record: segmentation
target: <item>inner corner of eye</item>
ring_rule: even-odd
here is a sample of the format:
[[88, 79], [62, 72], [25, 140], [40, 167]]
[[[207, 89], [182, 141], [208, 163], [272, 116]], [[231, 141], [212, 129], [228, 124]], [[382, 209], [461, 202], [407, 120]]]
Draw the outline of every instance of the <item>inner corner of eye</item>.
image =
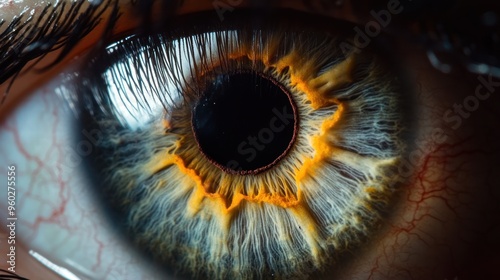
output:
[[138, 248], [170, 271], [191, 278], [260, 278], [272, 275], [279, 278], [301, 278], [323, 270], [347, 251], [352, 251], [368, 239], [390, 203], [398, 178], [393, 172], [404, 155], [404, 140], [400, 129], [406, 125], [397, 84], [369, 54], [352, 51], [345, 54], [338, 44], [348, 39], [315, 32], [298, 32], [282, 25], [254, 30], [247, 26], [183, 34], [174, 38], [164, 34], [151, 35], [146, 38], [130, 38], [113, 45], [99, 71], [87, 71], [85, 82], [76, 87], [87, 100], [82, 108], [82, 131], [94, 131], [98, 137], [96, 152], [85, 159], [97, 192], [112, 199], [106, 202], [123, 218], [122, 225]]

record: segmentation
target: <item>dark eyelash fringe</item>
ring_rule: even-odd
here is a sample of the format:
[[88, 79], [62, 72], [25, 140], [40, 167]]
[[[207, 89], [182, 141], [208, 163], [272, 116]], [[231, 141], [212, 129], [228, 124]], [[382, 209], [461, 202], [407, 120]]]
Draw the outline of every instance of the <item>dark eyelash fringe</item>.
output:
[[11, 280], [28, 280], [28, 278], [23, 277], [9, 271], [4, 269], [0, 269], [0, 275], [0, 279]]
[[[167, 34], [163, 33], [126, 39], [92, 58], [79, 77], [69, 84], [64, 96], [77, 117], [82, 108], [92, 116], [107, 115], [114, 115], [113, 109], [108, 105], [113, 103], [108, 89], [108, 81], [119, 87], [118, 92], [128, 92], [133, 96], [129, 100], [127, 95], [119, 95], [127, 104], [134, 104], [135, 100], [142, 100], [144, 108], [151, 109], [144, 94], [150, 94], [159, 101], [166, 111], [168, 107], [178, 109], [193, 105], [194, 100], [198, 100], [198, 94], [202, 92], [203, 82], [198, 80], [202, 73], [211, 73], [214, 69], [210, 63], [212, 55], [217, 55], [217, 61], [222, 72], [231, 72], [229, 53], [230, 40], [224, 35], [229, 31], [224, 28], [224, 24], [216, 22], [211, 25], [208, 21], [204, 24], [211, 27], [209, 32], [215, 34], [211, 38], [206, 33], [194, 34], [190, 37], [181, 30], [173, 31]], [[176, 73], [183, 72], [178, 63], [183, 60], [176, 53], [177, 48], [173, 38], [183, 38], [184, 50], [204, 50], [202, 56], [190, 73], [187, 78], [183, 75], [168, 75], [165, 73]], [[250, 30], [240, 30], [238, 37], [246, 43], [238, 42], [234, 44], [252, 44], [254, 32]], [[103, 78], [102, 74], [113, 64], [131, 60], [131, 65], [122, 65], [119, 71], [113, 67], [111, 72], [112, 78]], [[284, 26], [273, 25], [273, 32], [264, 37], [268, 40], [285, 32]], [[170, 83], [176, 86], [169, 92], [162, 92], [158, 83], [163, 84]], [[302, 49], [310, 49], [316, 47], [305, 40], [298, 40]], [[281, 48], [291, 47], [292, 42], [283, 42]], [[143, 77], [140, 82], [136, 79], [137, 73], [142, 73]], [[212, 44], [219, 46], [217, 51], [211, 49]], [[326, 41], [314, 41], [324, 43], [330, 39], [323, 39]], [[188, 25], [197, 30], [196, 26]], [[331, 61], [325, 67], [335, 62]], [[276, 54], [284, 55], [280, 51]], [[190, 56], [191, 60], [194, 54]]]
[[[43, 71], [55, 65], [65, 58], [76, 45], [100, 23], [102, 14], [115, 2], [113, 15], [117, 15], [118, 6], [116, 1], [108, 0], [96, 5], [90, 5], [86, 8], [82, 7], [87, 1], [76, 1], [71, 3], [69, 8], [65, 0], [55, 5], [48, 3], [39, 14], [30, 15], [29, 10], [25, 11], [19, 16], [13, 19], [4, 31], [0, 33], [0, 79], [0, 85], [11, 79], [9, 84], [0, 101], [0, 106], [3, 104], [13, 83], [22, 72], [31, 69], [49, 53], [60, 50], [58, 56], [49, 64], [38, 70]], [[112, 29], [118, 16], [111, 18], [107, 28]], [[0, 29], [5, 24], [5, 20], [0, 20]], [[29, 62], [33, 63], [27, 67]]]

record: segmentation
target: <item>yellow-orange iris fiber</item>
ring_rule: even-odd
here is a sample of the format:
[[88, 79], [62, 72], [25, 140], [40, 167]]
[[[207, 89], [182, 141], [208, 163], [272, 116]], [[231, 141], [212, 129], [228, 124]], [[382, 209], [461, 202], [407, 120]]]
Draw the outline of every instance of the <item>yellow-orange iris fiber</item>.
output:
[[[308, 159], [295, 170], [295, 186], [277, 184], [273, 182], [259, 182], [255, 185], [245, 186], [247, 178], [241, 175], [229, 174], [224, 174], [216, 187], [210, 185], [210, 179], [202, 177], [197, 170], [187, 166], [181, 154], [169, 150], [154, 157], [146, 167], [148, 173], [153, 174], [172, 165], [176, 166], [180, 172], [191, 179], [196, 187], [190, 200], [189, 207], [192, 211], [198, 211], [204, 199], [210, 199], [220, 204], [221, 215], [230, 215], [239, 205], [243, 200], [255, 203], [270, 203], [281, 207], [301, 209], [305, 206], [300, 196], [300, 184], [310, 174], [314, 174], [314, 170], [327, 158], [333, 157], [334, 149], [329, 142], [327, 137], [332, 129], [341, 117], [342, 111], [342, 105], [337, 100], [326, 97], [328, 93], [352, 81], [351, 72], [354, 66], [354, 55], [350, 55], [347, 59], [316, 78], [311, 80], [307, 80], [309, 75], [303, 75], [307, 73], [311, 73], [313, 66], [296, 68], [292, 65], [301, 65], [298, 54], [293, 53], [268, 66], [276, 68], [279, 73], [288, 66], [290, 70], [290, 85], [306, 95], [307, 100], [311, 101], [311, 107], [316, 110], [327, 106], [338, 105], [337, 109], [333, 115], [321, 124], [321, 133], [312, 139], [315, 154], [312, 158]], [[270, 62], [267, 58], [259, 57], [255, 54], [250, 58]], [[229, 57], [237, 57], [241, 55], [230, 54]], [[302, 213], [302, 209], [296, 211]]]
[[[189, 185], [194, 187], [189, 199], [187, 211], [193, 215], [202, 210], [211, 209], [220, 220], [221, 227], [227, 234], [231, 225], [231, 216], [236, 212], [243, 201], [250, 203], [266, 203], [289, 209], [296, 217], [308, 232], [312, 243], [317, 235], [317, 224], [306, 202], [301, 195], [301, 189], [308, 177], [314, 176], [316, 170], [327, 160], [334, 157], [339, 148], [332, 146], [330, 139], [332, 130], [342, 117], [343, 111], [343, 104], [334, 98], [329, 97], [330, 93], [339, 88], [347, 86], [353, 80], [352, 75], [355, 65], [356, 54], [351, 54], [347, 58], [316, 77], [311, 79], [311, 74], [316, 75], [318, 66], [311, 62], [307, 62], [298, 52], [292, 52], [271, 64], [270, 58], [274, 53], [272, 49], [262, 54], [249, 47], [238, 52], [228, 54], [229, 58], [237, 60], [245, 57], [253, 61], [261, 61], [274, 72], [282, 73], [285, 68], [288, 72], [289, 86], [302, 96], [297, 98], [302, 99], [301, 104], [309, 104], [312, 110], [335, 106], [337, 110], [322, 121], [317, 135], [310, 138], [311, 145], [314, 149], [313, 157], [306, 157], [304, 161], [293, 169], [293, 181], [282, 181], [276, 176], [274, 181], [259, 175], [241, 175], [224, 173], [209, 163], [192, 145], [190, 149], [181, 149], [185, 142], [194, 143], [193, 135], [186, 136], [179, 139], [175, 149], [167, 149], [162, 153], [158, 153], [145, 167], [145, 173], [152, 174], [173, 166], [182, 175], [192, 181]], [[367, 197], [377, 192], [375, 187], [366, 186]], [[385, 164], [394, 164], [394, 160], [387, 160]]]
[[[380, 219], [381, 208], [388, 203], [396, 180], [388, 172], [397, 165], [404, 152], [403, 125], [399, 96], [390, 72], [380, 64], [377, 55], [368, 52], [341, 54], [338, 38], [278, 31], [227, 31], [184, 38], [157, 54], [170, 57], [167, 65], [180, 65], [182, 60], [193, 62], [192, 71], [178, 71], [189, 75], [175, 79], [194, 83], [178, 87], [188, 91], [212, 72], [251, 70], [272, 78], [288, 89], [297, 108], [299, 127], [294, 145], [276, 165], [261, 173], [244, 175], [227, 173], [210, 162], [200, 151], [191, 127], [191, 106], [180, 106], [162, 114], [169, 117], [158, 122], [141, 136], [123, 134], [111, 140], [118, 142], [127, 136], [130, 142], [143, 142], [136, 163], [113, 160], [108, 181], [117, 186], [112, 190], [115, 196], [121, 196], [134, 237], [141, 247], [146, 247], [175, 268], [194, 277], [202, 275], [215, 278], [253, 277], [265, 271], [276, 273], [279, 278], [304, 278], [313, 270], [320, 269], [340, 252], [357, 244], [369, 233]], [[184, 52], [185, 44], [196, 44], [198, 53]], [[187, 92], [189, 99], [196, 99], [196, 94]], [[197, 44], [207, 41], [211, 44]]]

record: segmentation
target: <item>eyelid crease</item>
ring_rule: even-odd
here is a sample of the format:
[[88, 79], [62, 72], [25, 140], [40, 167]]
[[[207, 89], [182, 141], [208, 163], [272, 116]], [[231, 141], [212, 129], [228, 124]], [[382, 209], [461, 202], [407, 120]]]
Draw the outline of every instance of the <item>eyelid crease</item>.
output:
[[[117, 1], [107, 0], [98, 4], [92, 4], [84, 5], [87, 1], [76, 1], [71, 3], [69, 7], [64, 0], [55, 4], [47, 3], [40, 12], [36, 14], [35, 9], [25, 10], [18, 16], [14, 18], [0, 34], [0, 69], [0, 85], [11, 79], [6, 90], [0, 100], [0, 106], [4, 104], [11, 87], [18, 76], [37, 65], [47, 55], [55, 51], [60, 51], [52, 62], [37, 70], [42, 72], [62, 61], [75, 47], [88, 34], [101, 22], [103, 13], [115, 3], [112, 9], [117, 10]], [[1, 20], [0, 28], [4, 26], [6, 20]], [[112, 27], [114, 22], [109, 21], [108, 29]], [[111, 21], [116, 21], [117, 17], [112, 17]]]

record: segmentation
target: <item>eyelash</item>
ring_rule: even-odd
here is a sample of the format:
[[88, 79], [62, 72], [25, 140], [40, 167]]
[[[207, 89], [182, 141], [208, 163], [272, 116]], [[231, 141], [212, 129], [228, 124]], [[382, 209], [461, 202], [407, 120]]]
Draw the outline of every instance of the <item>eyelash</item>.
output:
[[[54, 5], [49, 3], [39, 12], [25, 10], [19, 16], [15, 17], [0, 35], [0, 51], [1, 55], [0, 60], [0, 85], [11, 79], [6, 91], [0, 101], [0, 106], [4, 103], [10, 88], [16, 79], [22, 72], [31, 70], [48, 54], [56, 51], [60, 51], [53, 61], [36, 70], [42, 72], [59, 63], [73, 50], [75, 46], [101, 22], [101, 17], [112, 4], [112, 0], [107, 0], [99, 5], [90, 4], [87, 8], [83, 7], [86, 1], [73, 1], [69, 7], [65, 1], [61, 1]], [[107, 30], [111, 30], [116, 21], [116, 17], [111, 17]], [[113, 14], [116, 14], [118, 8], [116, 1], [113, 7]], [[5, 20], [0, 21], [0, 27], [4, 26]]]
[[[164, 32], [155, 32], [151, 29], [115, 42], [110, 45], [114, 46], [106, 49], [96, 48], [89, 54], [90, 62], [82, 67], [82, 74], [77, 79], [77, 83], [97, 84], [95, 73], [104, 73], [107, 67], [124, 59], [144, 52], [144, 46], [162, 46], [166, 45], [179, 38], [190, 36], [194, 33], [200, 34], [206, 32], [227, 32], [226, 28], [231, 27], [237, 29], [245, 26], [240, 17], [255, 18], [254, 10], [241, 11], [233, 20], [228, 19], [223, 24], [212, 14], [203, 13], [185, 16], [168, 26], [164, 26], [164, 30], [168, 30], [167, 34], [160, 37], [155, 34], [165, 34]], [[90, 96], [83, 94], [65, 95], [65, 99], [71, 103], [73, 108], [83, 107], [95, 114], [96, 106], [87, 102]], [[210, 44], [216, 43], [199, 36], [195, 42], [186, 42], [191, 45], [184, 47], [188, 50], [195, 49], [210, 49]], [[328, 19], [317, 19], [307, 18], [308, 26], [311, 30], [327, 31], [324, 27], [332, 21]], [[164, 58], [166, 65], [173, 67], [177, 57], [171, 58], [168, 53], [170, 49], [159, 52], [152, 47], [151, 54]], [[93, 93], [91, 97], [98, 105], [109, 104], [109, 94], [104, 91], [98, 91]], [[171, 102], [166, 99], [179, 98], [184, 102], [180, 104], [174, 106], [182, 106], [199, 97], [183, 95], [185, 96], [167, 96], [162, 100], [163, 106]], [[339, 36], [343, 36], [345, 31], [352, 25], [342, 22], [336, 22], [336, 28], [329, 28], [328, 32], [333, 32]], [[144, 58], [134, 59], [135, 72], [151, 70], [143, 68], [148, 64], [143, 61]], [[292, 16], [300, 18], [305, 16], [301, 12], [287, 11], [283, 15], [283, 20], [291, 21]], [[164, 70], [165, 64], [153, 69], [155, 75], [161, 75]], [[219, 54], [223, 65], [229, 60], [224, 51]], [[146, 98], [135, 91], [133, 96], [137, 101]], [[126, 76], [132, 74], [130, 69], [120, 69], [123, 73], [118, 74]], [[298, 28], [303, 28], [304, 24], [290, 24]], [[109, 113], [104, 106], [99, 106], [104, 113]], [[211, 69], [198, 69], [198, 72], [207, 72]], [[178, 92], [186, 92], [185, 88], [178, 88]], [[81, 80], [87, 77], [91, 77], [91, 81]], [[176, 84], [183, 84], [183, 81], [176, 81]], [[189, 25], [189, 29], [179, 27]], [[126, 92], [125, 88], [120, 88], [121, 92]], [[261, 28], [268, 28], [262, 24]], [[121, 98], [128, 99], [125, 95]], [[120, 85], [125, 87], [128, 85]]]

